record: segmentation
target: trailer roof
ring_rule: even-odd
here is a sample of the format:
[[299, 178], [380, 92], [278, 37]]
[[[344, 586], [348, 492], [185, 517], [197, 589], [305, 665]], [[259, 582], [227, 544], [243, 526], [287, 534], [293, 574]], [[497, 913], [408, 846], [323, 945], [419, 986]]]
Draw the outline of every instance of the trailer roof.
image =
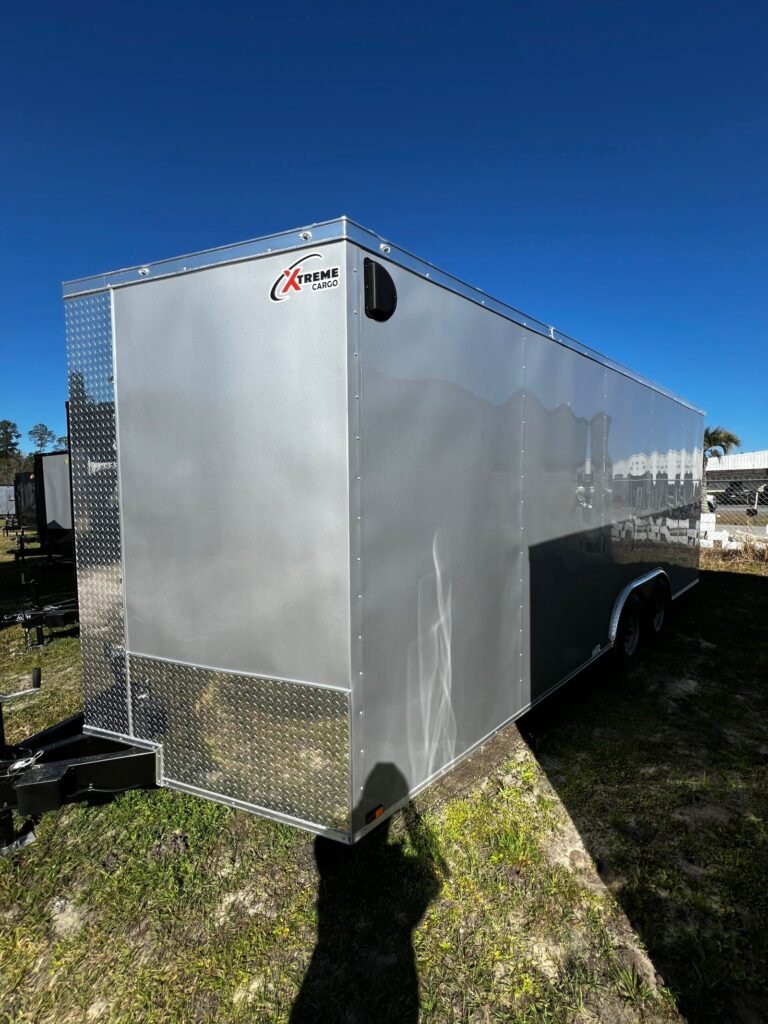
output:
[[64, 299], [68, 299], [103, 290], [196, 271], [216, 265], [243, 261], [263, 256], [341, 240], [351, 241], [382, 258], [401, 266], [506, 318], [634, 380], [688, 408], [703, 415], [704, 411], [678, 395], [544, 322], [532, 317], [470, 285], [378, 235], [347, 217], [342, 217], [225, 246], [66, 282], [63, 286]]

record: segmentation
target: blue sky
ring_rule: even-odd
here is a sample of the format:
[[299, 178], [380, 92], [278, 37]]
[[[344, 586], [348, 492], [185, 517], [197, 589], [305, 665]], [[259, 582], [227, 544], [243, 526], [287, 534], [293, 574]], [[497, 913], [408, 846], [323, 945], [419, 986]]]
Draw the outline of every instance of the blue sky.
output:
[[60, 281], [277, 231], [345, 213], [466, 280], [573, 335], [708, 409], [708, 418], [740, 433], [745, 449], [768, 448], [768, 362], [766, 358], [768, 223], [768, 10], [763, 3], [651, 2], [499, 4], [156, 3], [14, 5], [5, 11], [0, 39], [0, 356], [0, 418], [14, 419], [25, 432], [40, 419], [63, 434], [66, 378]]

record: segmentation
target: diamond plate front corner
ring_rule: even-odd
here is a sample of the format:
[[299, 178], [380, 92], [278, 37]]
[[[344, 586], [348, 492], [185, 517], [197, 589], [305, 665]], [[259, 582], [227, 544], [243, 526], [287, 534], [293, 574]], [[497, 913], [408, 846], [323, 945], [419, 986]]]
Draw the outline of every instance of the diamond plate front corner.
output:
[[111, 304], [109, 293], [99, 293], [65, 301], [69, 378], [70, 445], [79, 609], [83, 666], [85, 724], [120, 736], [130, 733], [127, 691], [118, 484]]
[[350, 827], [350, 696], [347, 691], [220, 671], [129, 655], [134, 733], [144, 739], [163, 743], [163, 783], [172, 788], [175, 783], [212, 797], [233, 800], [255, 811], [274, 811], [320, 827], [348, 832]]

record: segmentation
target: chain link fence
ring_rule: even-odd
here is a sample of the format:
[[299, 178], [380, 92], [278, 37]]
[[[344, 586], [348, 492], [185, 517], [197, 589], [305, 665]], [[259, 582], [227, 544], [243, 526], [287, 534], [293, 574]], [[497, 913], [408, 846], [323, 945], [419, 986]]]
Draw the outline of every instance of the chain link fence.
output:
[[706, 548], [717, 548], [733, 551], [752, 551], [761, 554], [763, 548], [768, 556], [768, 470], [765, 474], [745, 479], [741, 477], [726, 478], [719, 475], [706, 481], [706, 508], [702, 508], [701, 527], [701, 547]]

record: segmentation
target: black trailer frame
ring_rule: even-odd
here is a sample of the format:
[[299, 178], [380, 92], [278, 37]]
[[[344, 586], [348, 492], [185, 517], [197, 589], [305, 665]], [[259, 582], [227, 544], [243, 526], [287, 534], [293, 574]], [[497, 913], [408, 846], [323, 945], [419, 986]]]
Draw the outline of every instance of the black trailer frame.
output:
[[[140, 788], [155, 787], [157, 774], [157, 754], [156, 749], [83, 733], [83, 713], [73, 716], [16, 744], [6, 744], [2, 706], [9, 701], [36, 694], [40, 687], [40, 669], [35, 669], [31, 687], [13, 694], [0, 695], [0, 855], [7, 855], [34, 840], [34, 822], [44, 812], [57, 809], [65, 804]], [[16, 830], [13, 812], [28, 820]]]

